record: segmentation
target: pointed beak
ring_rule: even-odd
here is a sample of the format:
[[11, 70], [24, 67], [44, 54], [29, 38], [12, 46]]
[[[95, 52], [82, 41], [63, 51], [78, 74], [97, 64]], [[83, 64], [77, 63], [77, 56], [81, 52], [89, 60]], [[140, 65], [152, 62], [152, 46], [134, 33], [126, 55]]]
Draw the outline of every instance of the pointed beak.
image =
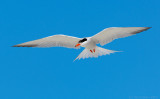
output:
[[74, 46], [77, 47], [81, 45], [79, 43]]

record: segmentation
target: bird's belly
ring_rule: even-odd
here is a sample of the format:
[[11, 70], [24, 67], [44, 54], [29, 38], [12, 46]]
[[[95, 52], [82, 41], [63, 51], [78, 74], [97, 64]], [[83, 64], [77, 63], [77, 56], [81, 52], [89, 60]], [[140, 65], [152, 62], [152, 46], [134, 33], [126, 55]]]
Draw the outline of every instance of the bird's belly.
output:
[[84, 47], [88, 49], [94, 49], [96, 47], [96, 43], [92, 42], [88, 42], [82, 45], [82, 47]]

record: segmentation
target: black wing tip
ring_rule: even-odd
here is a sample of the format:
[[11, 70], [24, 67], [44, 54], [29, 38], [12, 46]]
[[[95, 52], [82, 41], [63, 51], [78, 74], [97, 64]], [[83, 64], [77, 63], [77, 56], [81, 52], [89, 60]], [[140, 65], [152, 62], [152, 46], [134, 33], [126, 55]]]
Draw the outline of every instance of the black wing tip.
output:
[[136, 32], [131, 33], [133, 34], [137, 34], [147, 30], [153, 27], [143, 27], [145, 28]]
[[18, 45], [12, 45], [14, 46], [10, 46], [13, 47], [21, 47]]
[[146, 30], [151, 28], [153, 27], [146, 27]]
[[144, 29], [140, 32], [145, 31], [149, 29], [153, 27], [143, 27], [146, 29]]
[[13, 47], [36, 47], [37, 45], [36, 44], [30, 45], [25, 45], [17, 44], [19, 45], [10, 46]]

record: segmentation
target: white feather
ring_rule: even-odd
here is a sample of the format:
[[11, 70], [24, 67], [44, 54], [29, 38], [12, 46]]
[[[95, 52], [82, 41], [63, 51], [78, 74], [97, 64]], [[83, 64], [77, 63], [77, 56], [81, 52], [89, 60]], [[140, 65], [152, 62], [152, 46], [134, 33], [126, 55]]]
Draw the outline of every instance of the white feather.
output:
[[97, 46], [95, 49], [95, 52], [91, 53], [89, 49], [84, 49], [74, 61], [78, 59], [83, 59], [87, 58], [91, 57], [89, 58], [96, 57], [104, 55], [107, 55], [108, 53], [108, 55], [112, 53], [119, 52], [121, 51], [115, 51], [102, 48]]
[[74, 48], [78, 48], [80, 47], [75, 47], [75, 46], [78, 42], [80, 39], [81, 38], [71, 37], [73, 36], [59, 35], [55, 35], [51, 36], [44, 38], [28, 42], [16, 45], [13, 47], [57, 47], [55, 46], [61, 47]]
[[113, 28], [109, 28], [105, 29], [99, 33], [93, 36], [92, 35], [92, 39], [98, 44], [99, 42], [102, 46], [110, 42], [115, 39], [121, 38], [133, 35], [141, 32], [146, 30], [150, 28], [151, 27], [111, 27]]

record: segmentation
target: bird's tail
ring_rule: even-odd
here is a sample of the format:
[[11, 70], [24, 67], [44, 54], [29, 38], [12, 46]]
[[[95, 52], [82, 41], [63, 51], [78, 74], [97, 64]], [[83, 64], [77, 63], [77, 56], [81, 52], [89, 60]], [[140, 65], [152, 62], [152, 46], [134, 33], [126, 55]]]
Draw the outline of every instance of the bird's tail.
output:
[[74, 61], [78, 59], [84, 58], [83, 59], [91, 57], [92, 59], [92, 57], [96, 57], [104, 55], [107, 55], [108, 53], [108, 55], [112, 53], [119, 52], [121, 51], [115, 51], [102, 48], [97, 46], [95, 49], [95, 53], [94, 51], [90, 52], [90, 50], [85, 48], [78, 56]]

